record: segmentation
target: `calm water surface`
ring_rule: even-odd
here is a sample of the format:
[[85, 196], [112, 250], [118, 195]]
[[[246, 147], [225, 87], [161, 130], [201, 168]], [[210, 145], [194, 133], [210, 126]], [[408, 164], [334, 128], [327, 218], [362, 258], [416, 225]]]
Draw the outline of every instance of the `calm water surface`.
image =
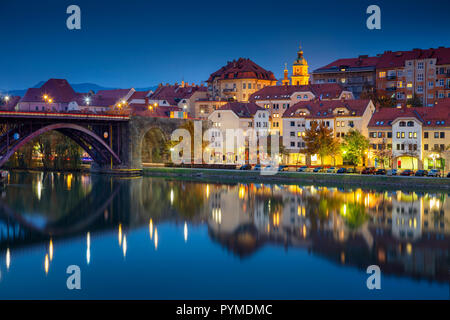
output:
[[[11, 173], [8, 184], [0, 193], [0, 299], [11, 299], [145, 298], [154, 299], [343, 299], [351, 298], [386, 299], [449, 299], [450, 200], [447, 194], [439, 193], [360, 190], [294, 185], [230, 184], [210, 184], [145, 177], [132, 179], [102, 176], [46, 173]], [[366, 268], [373, 264], [379, 265], [382, 271], [381, 290], [369, 291], [366, 286]], [[81, 290], [68, 290], [66, 269], [70, 264], [81, 267]]]

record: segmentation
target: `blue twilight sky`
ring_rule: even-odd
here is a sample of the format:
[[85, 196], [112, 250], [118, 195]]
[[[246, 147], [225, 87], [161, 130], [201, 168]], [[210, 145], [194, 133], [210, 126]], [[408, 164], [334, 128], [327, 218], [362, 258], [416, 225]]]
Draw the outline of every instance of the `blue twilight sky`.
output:
[[[0, 0], [0, 89], [23, 89], [52, 77], [65, 78], [72, 83], [90, 82], [109, 87], [142, 87], [155, 85], [159, 83], [188, 81], [198, 83], [207, 79], [210, 74], [230, 60], [246, 56], [281, 77], [284, 63], [292, 64], [300, 41], [302, 45], [311, 71], [338, 58], [354, 57], [360, 54], [373, 55], [388, 50], [408, 50], [414, 48], [426, 48], [450, 45], [449, 0], [398, 0], [394, 1], [364, 0], [271, 0], [183, 1], [123, 0], [119, 1], [81, 0], [44, 0], [40, 1]], [[66, 7], [75, 3], [81, 7], [82, 30], [72, 32], [66, 28]], [[366, 9], [371, 3], [381, 6], [382, 29], [371, 31], [366, 28]]]

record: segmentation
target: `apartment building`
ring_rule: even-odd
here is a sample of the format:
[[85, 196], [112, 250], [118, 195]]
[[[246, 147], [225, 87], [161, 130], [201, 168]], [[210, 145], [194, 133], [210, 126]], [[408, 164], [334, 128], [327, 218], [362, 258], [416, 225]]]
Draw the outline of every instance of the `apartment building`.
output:
[[[316, 100], [312, 101], [300, 102], [292, 106], [283, 113], [283, 144], [289, 154], [285, 160], [288, 164], [307, 164], [306, 156], [302, 151], [305, 147], [305, 143], [303, 139], [306, 130], [310, 129], [312, 121], [322, 122], [329, 128], [333, 130], [334, 136], [338, 139], [342, 139], [347, 134], [349, 130], [359, 130], [363, 135], [368, 136], [367, 126], [375, 109], [374, 104], [369, 100], [331, 100], [325, 101]], [[338, 156], [335, 160], [328, 157], [323, 160], [324, 164], [342, 164], [342, 157]], [[319, 164], [322, 162], [317, 155], [312, 155], [311, 164]]]
[[377, 73], [376, 86], [379, 93], [396, 98], [397, 102], [402, 105], [406, 105], [407, 99], [412, 99], [415, 94], [418, 97], [424, 106], [431, 106], [442, 99], [450, 97], [450, 48], [440, 47], [436, 49], [414, 49], [410, 51], [396, 51], [398, 52], [387, 51], [381, 56], [377, 64]]
[[437, 102], [433, 107], [399, 108], [383, 108], [375, 112], [368, 125], [370, 145], [369, 160], [369, 165], [380, 167], [385, 166], [402, 169], [430, 169], [437, 168], [445, 171], [449, 170], [448, 164], [450, 156], [448, 149], [450, 145], [450, 99], [444, 99]]
[[271, 71], [269, 71], [261, 67], [251, 60], [243, 58], [239, 58], [238, 60], [234, 60], [210, 75], [209, 79], [207, 80], [208, 86], [208, 91], [212, 99], [219, 98], [231, 101], [235, 101], [246, 102], [254, 92], [261, 89], [266, 86], [276, 85], [277, 80]]
[[312, 84], [336, 83], [342, 85], [344, 89], [352, 92], [355, 98], [359, 98], [363, 92], [371, 92], [375, 88], [376, 80], [376, 68], [379, 58], [378, 56], [374, 57], [370, 57], [366, 55], [361, 55], [357, 58], [339, 59], [327, 65], [317, 69], [312, 72]]
[[[212, 142], [210, 146], [215, 150], [212, 153], [212, 160], [216, 163], [235, 163], [238, 155], [244, 158], [246, 150], [245, 146], [249, 144], [247, 135], [249, 129], [256, 131], [260, 136], [269, 134], [269, 112], [254, 103], [230, 102], [219, 109], [214, 111], [209, 115], [208, 119], [212, 124], [212, 128], [210, 140]], [[231, 152], [227, 152], [226, 129], [234, 130], [234, 134], [247, 140], [244, 146]], [[238, 143], [236, 141], [232, 143]]]
[[315, 99], [324, 100], [340, 100], [344, 99], [349, 100], [353, 99], [353, 93], [344, 89], [341, 85], [335, 84], [311, 84], [309, 85], [292, 85], [268, 86], [254, 93], [250, 96], [250, 100], [259, 106], [269, 111], [270, 117], [270, 128], [272, 132], [278, 131], [282, 136], [283, 132], [283, 124], [282, 117], [284, 112], [292, 106], [301, 101], [310, 101]]

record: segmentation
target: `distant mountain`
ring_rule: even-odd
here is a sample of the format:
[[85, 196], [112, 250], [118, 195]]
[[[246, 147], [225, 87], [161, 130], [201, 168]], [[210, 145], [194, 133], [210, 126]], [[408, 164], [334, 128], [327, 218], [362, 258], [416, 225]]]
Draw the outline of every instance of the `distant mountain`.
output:
[[[91, 90], [95, 92], [99, 91], [100, 90], [107, 90], [120, 89], [118, 88], [109, 87], [105, 87], [92, 83], [82, 83], [78, 84], [71, 84], [72, 87], [76, 92], [85, 93], [89, 92]], [[19, 96], [23, 97], [28, 89], [18, 89], [16, 90], [0, 90], [0, 92], [4, 93], [8, 93], [10, 95]], [[136, 91], [147, 91], [152, 90], [152, 91], [156, 90], [157, 86], [151, 86], [149, 87], [139, 88], [135, 88]], [[46, 82], [42, 81], [40, 82], [31, 88], [39, 88]]]

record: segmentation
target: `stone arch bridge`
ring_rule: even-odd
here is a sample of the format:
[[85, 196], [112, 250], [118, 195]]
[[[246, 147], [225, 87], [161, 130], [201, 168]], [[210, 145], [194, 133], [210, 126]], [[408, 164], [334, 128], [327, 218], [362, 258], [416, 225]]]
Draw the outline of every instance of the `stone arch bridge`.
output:
[[171, 118], [97, 114], [57, 113], [29, 112], [0, 111], [0, 167], [4, 166], [12, 155], [28, 142], [49, 131], [57, 131], [73, 140], [89, 154], [94, 162], [91, 171], [110, 173], [140, 173], [142, 169], [142, 163], [141, 159], [143, 138], [148, 131], [157, 127], [163, 134], [165, 139], [169, 140], [172, 132], [183, 124], [188, 119], [175, 119]]

